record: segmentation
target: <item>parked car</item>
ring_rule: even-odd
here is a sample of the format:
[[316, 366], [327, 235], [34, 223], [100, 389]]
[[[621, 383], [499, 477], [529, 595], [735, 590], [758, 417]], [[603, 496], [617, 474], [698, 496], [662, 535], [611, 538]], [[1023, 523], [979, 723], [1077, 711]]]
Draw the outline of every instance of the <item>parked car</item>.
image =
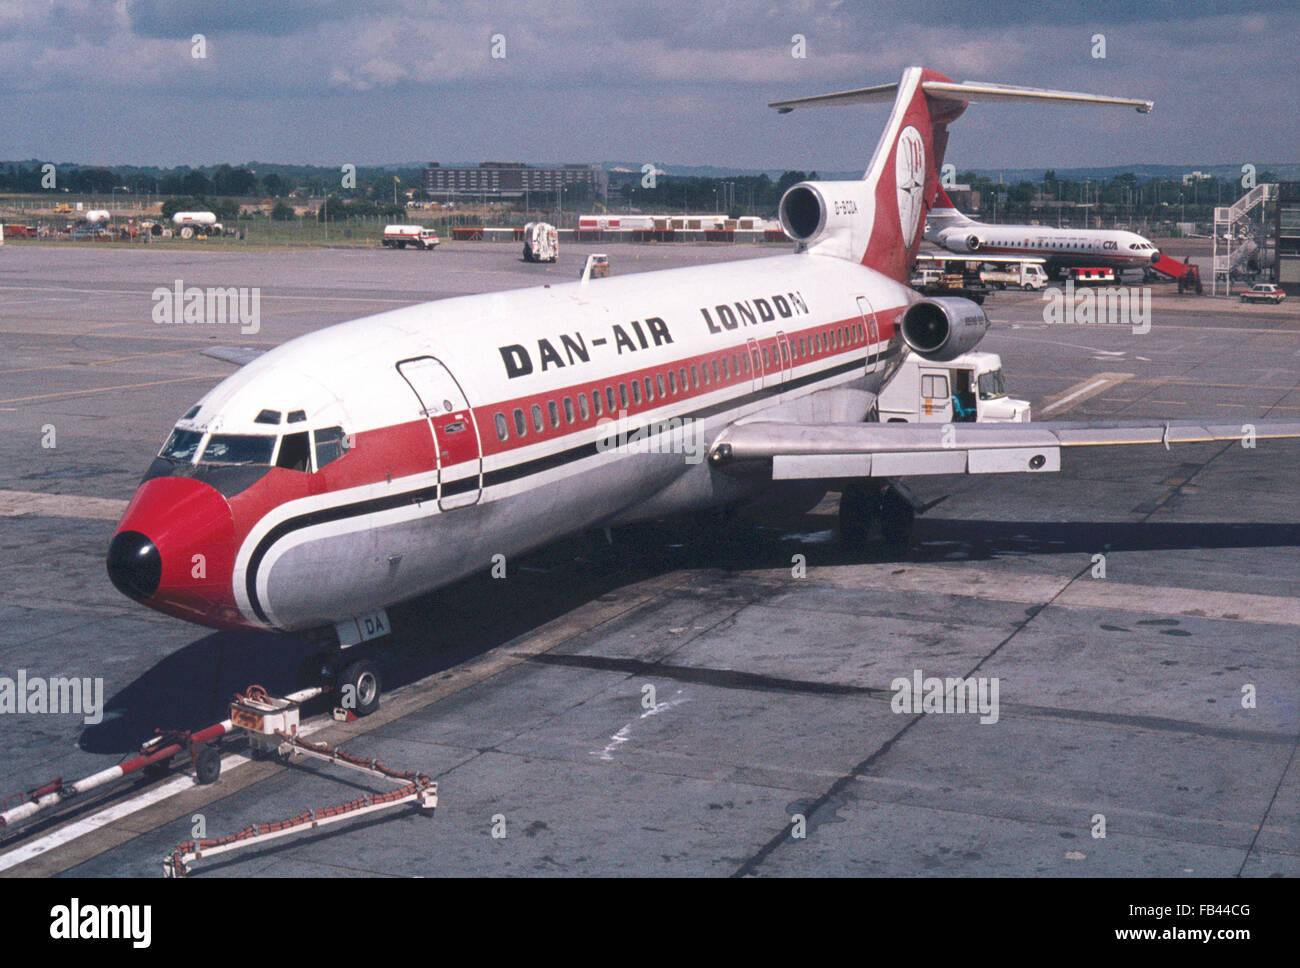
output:
[[1271, 302], [1275, 304], [1282, 302], [1287, 294], [1278, 286], [1274, 284], [1256, 284], [1249, 290], [1241, 293], [1240, 298], [1242, 302]]

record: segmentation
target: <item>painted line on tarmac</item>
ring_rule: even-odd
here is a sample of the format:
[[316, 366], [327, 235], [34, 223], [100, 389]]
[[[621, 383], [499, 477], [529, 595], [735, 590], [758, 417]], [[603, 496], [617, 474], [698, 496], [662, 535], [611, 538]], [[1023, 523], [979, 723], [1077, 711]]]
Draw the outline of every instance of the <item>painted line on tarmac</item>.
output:
[[107, 392], [148, 388], [157, 386], [202, 380], [207, 381], [213, 381], [220, 378], [208, 375], [188, 377], [134, 384], [66, 391], [23, 397], [4, 399], [0, 399], [0, 404], [16, 403], [75, 396], [88, 395]]
[[1069, 409], [1091, 398], [1124, 381], [1132, 378], [1135, 374], [1123, 373], [1102, 373], [1069, 388], [1062, 394], [1051, 399], [1039, 412], [1044, 415], [1060, 410]]
[[128, 504], [126, 500], [35, 492], [0, 490], [0, 517], [34, 516], [119, 521]]
[[[1113, 580], [1074, 582], [1072, 577], [1010, 572], [974, 571], [964, 564], [953, 567], [940, 565], [892, 563], [888, 564], [819, 567], [809, 568], [808, 578], [837, 586], [888, 588], [893, 592], [949, 595], [1015, 603], [1038, 604], [1051, 599], [1054, 606], [1085, 609], [1109, 609], [1145, 614], [1170, 615], [1261, 624], [1300, 626], [1300, 598], [1193, 588], [1118, 583]], [[772, 574], [789, 575], [784, 569], [776, 574], [767, 571], [745, 572], [763, 578]]]

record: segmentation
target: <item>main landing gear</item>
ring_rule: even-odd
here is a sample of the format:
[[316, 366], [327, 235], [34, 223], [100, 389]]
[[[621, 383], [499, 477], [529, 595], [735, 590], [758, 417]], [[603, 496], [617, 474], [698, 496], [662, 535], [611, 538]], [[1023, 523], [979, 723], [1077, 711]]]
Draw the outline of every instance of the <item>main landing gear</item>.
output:
[[895, 553], [906, 551], [910, 544], [916, 512], [915, 506], [900, 490], [890, 483], [867, 479], [848, 482], [842, 490], [839, 511], [839, 529], [842, 540], [850, 544], [864, 545], [878, 529], [887, 549]]

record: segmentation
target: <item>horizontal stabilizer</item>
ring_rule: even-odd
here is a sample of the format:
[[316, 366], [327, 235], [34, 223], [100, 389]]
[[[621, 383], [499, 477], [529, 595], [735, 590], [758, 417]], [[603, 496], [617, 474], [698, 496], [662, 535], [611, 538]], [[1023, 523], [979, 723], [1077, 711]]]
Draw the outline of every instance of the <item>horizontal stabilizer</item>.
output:
[[[977, 82], [959, 82], [928, 80], [920, 84], [924, 93], [935, 100], [962, 102], [1023, 101], [1064, 104], [1088, 104], [1131, 107], [1142, 113], [1151, 113], [1154, 102], [1146, 100]], [[784, 114], [798, 108], [854, 104], [892, 102], [898, 89], [897, 83], [866, 88], [773, 102], [768, 105]]]

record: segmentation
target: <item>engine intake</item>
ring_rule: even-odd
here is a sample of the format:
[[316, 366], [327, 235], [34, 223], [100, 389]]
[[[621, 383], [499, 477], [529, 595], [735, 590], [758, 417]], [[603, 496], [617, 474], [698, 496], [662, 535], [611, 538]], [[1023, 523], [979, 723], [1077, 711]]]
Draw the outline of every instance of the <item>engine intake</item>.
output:
[[865, 183], [859, 180], [843, 181], [807, 181], [791, 186], [782, 197], [778, 211], [781, 227], [790, 239], [807, 246], [828, 242], [844, 249], [842, 255], [849, 256], [865, 248], [867, 238], [856, 238], [854, 233], [861, 234], [870, 230], [874, 205]]
[[989, 321], [982, 308], [971, 300], [957, 297], [924, 298], [910, 306], [903, 316], [900, 328], [902, 339], [909, 348], [923, 358], [939, 362], [949, 361], [975, 348], [987, 332]]

